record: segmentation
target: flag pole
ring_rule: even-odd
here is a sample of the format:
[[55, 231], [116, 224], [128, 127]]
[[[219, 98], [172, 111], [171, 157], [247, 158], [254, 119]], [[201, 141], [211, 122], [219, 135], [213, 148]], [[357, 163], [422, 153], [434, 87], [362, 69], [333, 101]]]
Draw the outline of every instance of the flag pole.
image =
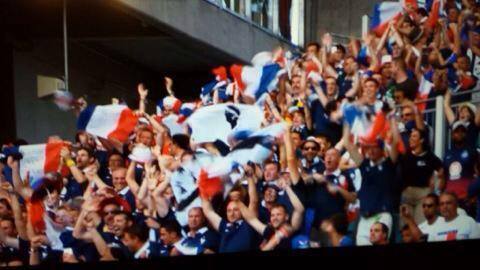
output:
[[64, 57], [64, 71], [65, 89], [68, 93], [69, 89], [69, 81], [68, 60], [68, 47], [67, 26], [67, 0], [63, 0], [63, 37]]

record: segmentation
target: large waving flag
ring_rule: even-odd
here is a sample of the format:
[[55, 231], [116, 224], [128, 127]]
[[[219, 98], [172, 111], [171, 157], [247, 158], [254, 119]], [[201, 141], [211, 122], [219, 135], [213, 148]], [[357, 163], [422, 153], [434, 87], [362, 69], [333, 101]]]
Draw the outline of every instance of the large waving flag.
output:
[[[423, 75], [420, 82], [419, 89], [417, 96], [418, 101], [419, 100], [424, 100], [428, 99], [429, 96], [432, 89], [434, 85], [432, 81], [433, 81], [433, 70], [430, 70]], [[424, 111], [426, 107], [427, 103], [423, 102], [424, 103], [419, 103], [417, 106], [420, 111]]]
[[211, 94], [216, 90], [222, 91], [224, 93], [226, 92], [226, 88], [228, 84], [227, 70], [224, 66], [220, 66], [218, 67], [213, 69], [212, 72], [215, 75], [215, 79], [202, 87], [200, 96], [205, 105], [206, 104], [211, 100]]
[[402, 14], [403, 6], [404, 5], [400, 2], [385, 1], [375, 4], [373, 15], [371, 20], [370, 29], [375, 32], [377, 36], [381, 36], [385, 32], [388, 27], [389, 22], [393, 20], [397, 20]]
[[258, 99], [265, 93], [269, 92], [275, 89], [278, 82], [279, 71], [282, 71], [281, 66], [277, 63], [273, 63], [263, 66], [253, 66], [232, 65], [230, 68], [230, 72], [236, 83], [238, 87], [244, 94], [253, 98]]
[[[60, 164], [60, 154], [61, 150], [65, 145], [62, 141], [53, 143], [30, 145], [23, 145], [12, 151], [17, 151], [23, 155], [23, 157], [20, 161], [20, 175], [24, 180], [26, 177], [28, 172], [30, 180], [30, 185], [35, 188], [40, 182], [39, 180], [44, 176], [49, 173], [57, 172]], [[66, 172], [66, 168], [62, 168], [62, 173], [64, 176]]]
[[[386, 112], [382, 110], [378, 110], [375, 114], [371, 114], [366, 107], [355, 104], [346, 104], [343, 108], [344, 121], [350, 126], [350, 130], [355, 140], [365, 144], [370, 144], [375, 143], [377, 139], [389, 141], [391, 140], [390, 128], [390, 124], [387, 120]], [[405, 147], [400, 139], [396, 146], [397, 150], [401, 153], [405, 153]]]
[[115, 139], [121, 142], [126, 142], [130, 134], [134, 129], [137, 123], [138, 119], [128, 107], [124, 105], [105, 105], [103, 106], [90, 106], [82, 111], [77, 121], [77, 128], [80, 130], [84, 130], [89, 133], [96, 136], [109, 139]]
[[173, 114], [169, 114], [168, 116], [162, 117], [158, 117], [157, 120], [165, 125], [169, 130], [171, 136], [178, 134], [184, 134], [185, 132], [185, 128], [186, 126], [179, 115]]
[[443, 9], [443, 1], [441, 0], [433, 0], [433, 2], [431, 4], [431, 10], [430, 10], [427, 22], [427, 26], [431, 27], [429, 28], [434, 28], [439, 19], [442, 15]]
[[387, 1], [380, 2], [375, 5], [373, 14], [371, 20], [370, 29], [375, 32], [377, 36], [381, 36], [388, 27], [388, 23], [393, 20], [395, 21], [402, 16], [402, 12], [405, 7], [411, 7], [417, 10], [418, 6], [417, 0], [402, 0], [397, 2]]
[[224, 104], [219, 104], [203, 107], [195, 111], [186, 121], [192, 131], [191, 136], [192, 141], [196, 143], [215, 142], [216, 140], [220, 140], [229, 145], [229, 136], [233, 133], [243, 130], [251, 130], [255, 131], [259, 129], [263, 120], [263, 113], [258, 106], [251, 105], [226, 103]]
[[252, 133], [247, 138], [236, 144], [228, 155], [224, 157], [218, 158], [213, 162], [202, 167], [198, 176], [198, 181], [199, 195], [203, 197], [211, 197], [216, 194], [221, 192], [225, 186], [222, 179], [231, 174], [236, 169], [251, 162], [253, 163], [260, 164], [270, 157], [272, 153], [272, 147], [275, 141], [275, 138], [282, 136], [285, 130], [286, 126], [283, 122], [278, 124], [272, 125], [258, 131]]
[[201, 202], [197, 185], [197, 180], [200, 174], [202, 168], [208, 166], [220, 158], [205, 152], [196, 152], [192, 160], [184, 162], [181, 167], [172, 173], [170, 183], [173, 193], [178, 204], [176, 208], [175, 215], [180, 225], [184, 226], [187, 225], [188, 217], [188, 211], [193, 207], [197, 207], [201, 206]]

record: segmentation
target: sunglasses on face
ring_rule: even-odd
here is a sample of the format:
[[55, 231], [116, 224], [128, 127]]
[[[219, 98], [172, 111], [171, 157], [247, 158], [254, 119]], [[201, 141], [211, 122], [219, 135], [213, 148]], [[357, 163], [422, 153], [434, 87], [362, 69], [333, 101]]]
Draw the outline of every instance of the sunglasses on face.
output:
[[105, 216], [110, 215], [112, 215], [117, 211], [113, 210], [112, 211], [108, 211], [104, 212]]

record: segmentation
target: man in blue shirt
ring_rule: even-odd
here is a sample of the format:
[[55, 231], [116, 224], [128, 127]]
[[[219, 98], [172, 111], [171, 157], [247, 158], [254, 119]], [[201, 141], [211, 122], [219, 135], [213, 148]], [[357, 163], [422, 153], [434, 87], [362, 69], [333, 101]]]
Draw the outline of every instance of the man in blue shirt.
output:
[[204, 213], [200, 207], [194, 207], [189, 210], [188, 215], [188, 225], [184, 228], [183, 235], [184, 237], [181, 242], [180, 245], [189, 249], [194, 250], [194, 254], [209, 254], [214, 253], [218, 251], [219, 242], [219, 238], [218, 234], [207, 227]]
[[339, 169], [340, 153], [336, 148], [330, 148], [325, 155], [325, 166], [326, 168], [323, 174], [315, 174], [310, 178], [304, 180], [308, 186], [308, 194], [310, 205], [315, 211], [315, 216], [313, 226], [317, 228], [323, 220], [337, 213], [345, 213], [347, 203], [353, 203], [356, 199], [355, 189], [353, 183], [348, 175]]
[[352, 144], [349, 137], [350, 133], [350, 128], [345, 123], [343, 137], [345, 147], [348, 151], [351, 158], [359, 168], [362, 176], [362, 183], [358, 193], [358, 197], [360, 201], [360, 220], [358, 226], [356, 241], [357, 245], [372, 245], [369, 239], [371, 226], [376, 222], [381, 222], [387, 225], [389, 233], [391, 231], [392, 223], [392, 213], [394, 209], [394, 198], [396, 168], [395, 166], [398, 156], [397, 143], [400, 137], [397, 128], [397, 124], [394, 118], [391, 118], [390, 124], [392, 135], [391, 145], [388, 157], [385, 157], [383, 142], [379, 138], [373, 143], [365, 145], [366, 158], [360, 153], [356, 145]]
[[352, 238], [347, 235], [348, 231], [348, 227], [349, 223], [346, 215], [342, 213], [338, 213], [333, 215], [329, 218], [323, 221], [321, 225], [321, 229], [328, 234], [329, 241], [329, 245], [335, 247], [339, 247], [354, 246], [354, 242]]
[[464, 208], [469, 214], [474, 215], [473, 207], [467, 203], [468, 187], [473, 183], [475, 171], [474, 170], [475, 165], [478, 160], [478, 155], [475, 149], [470, 147], [469, 146], [466, 139], [467, 131], [467, 125], [461, 121], [454, 122], [452, 129], [452, 141], [453, 147], [446, 152], [444, 159], [444, 168], [446, 176], [446, 191], [452, 192], [456, 194], [459, 200], [460, 207]]
[[239, 202], [237, 204], [244, 218], [264, 239], [260, 247], [263, 251], [267, 250], [290, 249], [291, 247], [291, 241], [290, 239], [291, 235], [299, 229], [302, 223], [304, 208], [298, 197], [297, 197], [288, 182], [282, 179], [280, 182], [280, 187], [286, 191], [294, 209], [291, 217], [291, 221], [289, 222], [290, 217], [285, 206], [280, 204], [275, 204], [271, 209], [270, 219], [268, 224], [262, 223], [257, 217], [257, 215], [247, 208], [243, 203]]
[[210, 201], [206, 199], [202, 199], [202, 207], [205, 215], [214, 229], [220, 233], [220, 241], [219, 252], [222, 253], [247, 251], [257, 249], [256, 245], [255, 236], [256, 232], [254, 230], [248, 223], [244, 221], [238, 204], [234, 201], [230, 201], [227, 206], [226, 219], [221, 218], [213, 209]]
[[83, 196], [83, 193], [86, 188], [88, 181], [85, 175], [84, 170], [88, 170], [90, 166], [94, 165], [95, 159], [94, 153], [91, 149], [83, 147], [77, 150], [74, 162], [70, 150], [65, 146], [61, 151], [61, 156], [63, 160], [65, 165], [69, 168], [70, 174], [67, 179], [67, 183], [65, 185], [66, 193], [62, 194], [63, 199], [66, 200], [79, 196]]
[[302, 145], [302, 154], [303, 158], [301, 159], [301, 163], [303, 168], [308, 174], [319, 173], [323, 173], [325, 168], [324, 163], [318, 155], [320, 148], [320, 146], [313, 137], [309, 137]]

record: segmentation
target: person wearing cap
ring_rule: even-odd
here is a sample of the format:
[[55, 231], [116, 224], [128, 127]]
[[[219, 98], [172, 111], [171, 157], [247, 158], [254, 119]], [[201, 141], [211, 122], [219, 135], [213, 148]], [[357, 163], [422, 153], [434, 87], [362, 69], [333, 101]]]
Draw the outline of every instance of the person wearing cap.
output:
[[458, 108], [456, 116], [451, 106], [451, 102], [452, 96], [450, 90], [445, 94], [444, 105], [445, 117], [452, 128], [455, 123], [460, 122], [464, 123], [467, 129], [467, 133], [465, 138], [467, 146], [474, 149], [477, 145], [478, 136], [480, 132], [480, 112], [474, 104], [468, 102], [462, 103]]
[[302, 158], [300, 161], [304, 170], [308, 174], [319, 173], [323, 173], [325, 167], [324, 163], [318, 155], [320, 148], [320, 146], [314, 137], [309, 137], [302, 143]]
[[292, 131], [296, 131], [297, 132], [301, 135], [301, 139], [303, 140], [307, 138], [310, 132], [309, 127], [312, 123], [308, 124], [306, 122], [306, 115], [307, 111], [305, 110], [307, 105], [305, 104], [300, 104], [300, 106], [297, 102], [297, 105], [292, 106], [289, 108], [289, 112], [292, 118]]
[[365, 146], [364, 157], [359, 151], [356, 145], [351, 142], [349, 137], [350, 133], [350, 128], [346, 123], [344, 126], [344, 135], [343, 139], [345, 147], [349, 153], [351, 158], [360, 170], [362, 178], [361, 186], [358, 192], [358, 198], [360, 202], [360, 218], [357, 231], [356, 240], [357, 245], [370, 245], [369, 236], [370, 228], [374, 222], [380, 221], [387, 225], [390, 232], [392, 227], [392, 213], [394, 210], [394, 204], [397, 199], [395, 191], [398, 185], [396, 182], [396, 164], [398, 157], [398, 151], [396, 147], [399, 137], [396, 120], [392, 117], [390, 121], [392, 136], [388, 153], [388, 157], [385, 157], [383, 141], [379, 139]]
[[467, 143], [466, 136], [467, 136], [468, 128], [467, 124], [463, 121], [457, 120], [452, 126], [452, 148], [445, 153], [444, 160], [444, 168], [446, 176], [446, 191], [454, 193], [458, 198], [459, 205], [467, 211], [467, 213], [474, 215], [473, 211], [474, 211], [473, 207], [468, 199], [468, 187], [473, 182], [475, 173], [474, 167], [478, 161], [478, 154], [475, 148], [471, 148]]
[[391, 55], [389, 54], [385, 55], [383, 55], [381, 59], [381, 70], [380, 72], [382, 76], [382, 84], [385, 88], [390, 83], [393, 78], [392, 77], [392, 61], [393, 59]]

